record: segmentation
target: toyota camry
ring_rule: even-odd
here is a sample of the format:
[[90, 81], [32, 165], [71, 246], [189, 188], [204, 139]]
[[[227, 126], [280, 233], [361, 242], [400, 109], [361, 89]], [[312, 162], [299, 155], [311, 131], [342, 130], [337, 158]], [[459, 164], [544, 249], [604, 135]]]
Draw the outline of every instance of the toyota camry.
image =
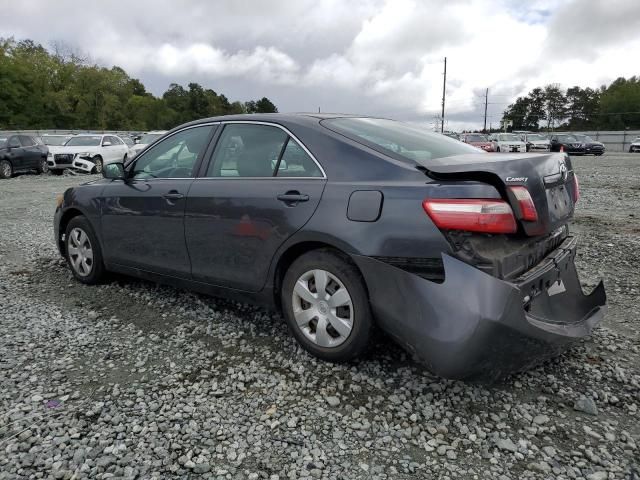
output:
[[568, 228], [579, 194], [578, 180], [566, 153], [492, 155], [453, 139], [392, 120], [339, 115], [301, 114], [265, 114], [218, 117], [200, 120], [177, 127], [142, 150], [131, 162], [104, 164], [103, 178], [67, 190], [58, 200], [54, 223], [56, 244], [77, 280], [88, 285], [103, 282], [108, 272], [116, 272], [213, 295], [254, 302], [280, 310], [294, 338], [310, 353], [327, 361], [348, 361], [365, 352], [375, 327], [386, 332], [435, 373], [450, 378], [495, 377], [530, 367], [591, 333], [606, 311], [606, 298], [602, 282], [589, 295], [582, 292], [574, 264], [577, 241]]

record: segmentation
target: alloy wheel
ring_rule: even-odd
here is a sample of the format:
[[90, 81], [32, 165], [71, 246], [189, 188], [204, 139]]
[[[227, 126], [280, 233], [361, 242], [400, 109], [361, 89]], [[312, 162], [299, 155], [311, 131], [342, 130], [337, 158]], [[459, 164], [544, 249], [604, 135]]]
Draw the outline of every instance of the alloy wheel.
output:
[[98, 159], [95, 160], [95, 172], [97, 173], [101, 173], [103, 168], [103, 164], [102, 160], [98, 158]]
[[88, 236], [85, 231], [77, 227], [72, 229], [69, 235], [68, 249], [68, 253], [71, 265], [76, 273], [83, 277], [90, 275], [93, 268], [93, 258], [94, 258], [92, 246]]
[[351, 333], [353, 328], [354, 311], [352, 299], [345, 285], [333, 274], [325, 270], [315, 269], [306, 272], [297, 280], [293, 290], [292, 297], [293, 313], [297, 326], [306, 337], [315, 344], [321, 347], [336, 347], [345, 342]]
[[0, 165], [2, 168], [2, 173], [5, 178], [6, 178], [10, 177], [12, 172], [11, 165], [7, 162], [2, 162]]
[[42, 173], [48, 173], [49, 169], [49, 167], [46, 159], [42, 159], [44, 160], [41, 160], [41, 164], [40, 169]]

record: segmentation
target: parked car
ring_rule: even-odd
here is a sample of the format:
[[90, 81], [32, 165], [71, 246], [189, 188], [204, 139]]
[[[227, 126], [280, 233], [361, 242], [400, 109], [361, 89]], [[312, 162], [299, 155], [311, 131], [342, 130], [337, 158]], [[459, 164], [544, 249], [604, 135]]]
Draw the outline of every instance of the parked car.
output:
[[601, 142], [593, 140], [590, 136], [582, 134], [574, 134], [574, 136], [579, 142], [584, 144], [585, 148], [585, 154], [592, 154], [598, 156], [602, 155], [605, 151], [605, 145]]
[[157, 140], [167, 133], [167, 131], [151, 131], [143, 134], [137, 142], [134, 148], [136, 154], [140, 152], [144, 149], [149, 145]]
[[547, 137], [541, 134], [531, 133], [525, 133], [521, 135], [521, 139], [525, 142], [526, 146], [526, 150], [532, 152], [549, 152], [551, 148], [551, 143]]
[[0, 134], [0, 178], [5, 179], [12, 177], [17, 172], [35, 171], [39, 173], [48, 173], [47, 157], [48, 151], [47, 146], [38, 141], [32, 136], [21, 134], [14, 134], [6, 135]]
[[127, 160], [129, 151], [127, 145], [117, 135], [87, 134], [73, 136], [64, 146], [55, 148], [52, 156], [49, 160], [49, 167], [52, 173], [59, 175], [66, 169], [70, 168], [87, 173], [98, 173], [102, 171], [103, 166], [109, 163]]
[[405, 124], [383, 119], [320, 115], [253, 114], [210, 118], [176, 127], [129, 163], [105, 164], [102, 179], [68, 189], [58, 200], [54, 223], [56, 244], [78, 282], [92, 285], [103, 281], [107, 272], [118, 272], [239, 300], [250, 300], [281, 310], [294, 337], [308, 352], [327, 361], [346, 361], [360, 355], [369, 343], [374, 322], [441, 376], [460, 378], [473, 376], [494, 377], [530, 366], [591, 332], [604, 315], [606, 296], [601, 282], [589, 296], [582, 292], [574, 264], [577, 240], [567, 230], [578, 196], [578, 184], [568, 156], [560, 154], [531, 154], [490, 156], [469, 145]]
[[562, 149], [566, 153], [570, 155], [584, 155], [586, 150], [585, 144], [578, 139], [574, 134], [555, 134], [550, 137], [551, 145], [551, 151], [558, 152]]
[[135, 145], [136, 145], [134, 141], [130, 136], [126, 135], [119, 136], [119, 138], [124, 142], [128, 149], [128, 151], [127, 155], [129, 159], [133, 158], [137, 153], [135, 149]]
[[444, 135], [451, 138], [458, 140], [460, 140], [460, 136], [456, 132], [448, 131], [444, 131], [443, 134]]
[[487, 135], [476, 133], [462, 133], [460, 139], [461, 141], [468, 144], [486, 151], [492, 151], [492, 146], [489, 140]]
[[492, 147], [491, 151], [496, 152], [505, 152], [509, 153], [520, 152], [526, 152], [526, 144], [517, 135], [510, 133], [498, 133], [490, 135], [489, 139]]
[[640, 152], [640, 136], [638, 137], [636, 137], [630, 145], [629, 152], [630, 153], [636, 152]]

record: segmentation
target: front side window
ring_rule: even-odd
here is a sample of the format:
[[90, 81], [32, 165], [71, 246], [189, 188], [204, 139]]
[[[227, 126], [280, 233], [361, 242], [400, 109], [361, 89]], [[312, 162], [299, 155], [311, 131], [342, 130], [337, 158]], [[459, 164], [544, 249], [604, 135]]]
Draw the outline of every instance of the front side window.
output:
[[19, 138], [21, 143], [23, 147], [28, 147], [36, 145], [35, 141], [30, 137], [28, 136], [20, 136]]
[[207, 172], [207, 177], [272, 177], [288, 137], [287, 133], [277, 127], [267, 125], [251, 124], [226, 124], [218, 141], [214, 156]]
[[199, 157], [204, 153], [214, 126], [209, 125], [185, 129], [174, 134], [155, 145], [136, 160], [129, 174], [130, 178], [141, 179], [166, 178], [187, 178], [195, 176], [194, 168]]
[[9, 142], [9, 147], [13, 147], [13, 148], [21, 146], [19, 141], [17, 137], [15, 135], [14, 137], [10, 137]]
[[400, 122], [385, 119], [367, 118], [335, 118], [323, 120], [321, 124], [327, 128], [359, 143], [406, 163], [414, 164], [418, 161], [428, 161], [434, 159], [465, 154], [477, 154], [479, 150], [467, 144], [440, 134], [429, 132], [425, 129]]

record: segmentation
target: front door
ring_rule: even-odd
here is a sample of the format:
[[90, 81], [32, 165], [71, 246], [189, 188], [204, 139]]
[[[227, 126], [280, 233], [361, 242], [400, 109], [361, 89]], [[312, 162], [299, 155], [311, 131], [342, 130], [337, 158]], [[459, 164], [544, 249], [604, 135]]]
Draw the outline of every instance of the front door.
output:
[[8, 141], [8, 145], [9, 149], [8, 156], [12, 164], [14, 171], [19, 170], [23, 170], [29, 168], [29, 163], [28, 154], [27, 150], [23, 147], [20, 141], [18, 136], [11, 136]]
[[106, 262], [140, 269], [156, 273], [187, 278], [191, 276], [191, 267], [185, 241], [184, 228], [184, 214], [187, 195], [194, 179], [196, 169], [210, 140], [215, 125], [203, 125], [182, 130], [171, 135], [136, 159], [127, 170], [127, 179], [113, 181], [105, 187], [102, 197], [102, 232]]
[[276, 251], [286, 239], [298, 230], [310, 219], [321, 197], [325, 183], [323, 172], [307, 151], [284, 130], [276, 126], [244, 123], [229, 123], [224, 126], [205, 175], [195, 180], [189, 192], [185, 216], [185, 230], [189, 254], [192, 262], [192, 273], [195, 280], [248, 291], [258, 291], [264, 286], [269, 266]]

